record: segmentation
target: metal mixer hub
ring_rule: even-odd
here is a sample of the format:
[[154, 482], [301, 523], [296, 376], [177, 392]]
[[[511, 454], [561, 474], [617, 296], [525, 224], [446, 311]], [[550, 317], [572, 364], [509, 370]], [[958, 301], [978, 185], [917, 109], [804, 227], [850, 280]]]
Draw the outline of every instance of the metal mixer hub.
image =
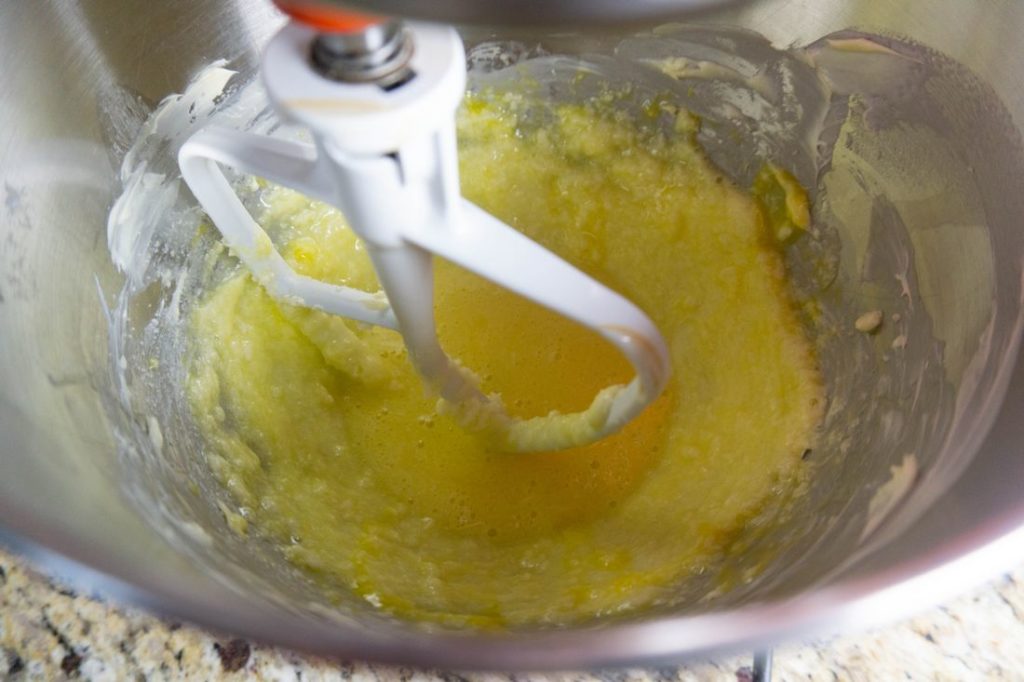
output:
[[389, 21], [370, 25], [357, 32], [327, 32], [319, 34], [312, 43], [311, 57], [314, 68], [322, 75], [332, 80], [349, 83], [372, 83], [388, 89], [409, 81], [415, 74], [409, 66], [413, 51], [413, 41], [400, 22]]

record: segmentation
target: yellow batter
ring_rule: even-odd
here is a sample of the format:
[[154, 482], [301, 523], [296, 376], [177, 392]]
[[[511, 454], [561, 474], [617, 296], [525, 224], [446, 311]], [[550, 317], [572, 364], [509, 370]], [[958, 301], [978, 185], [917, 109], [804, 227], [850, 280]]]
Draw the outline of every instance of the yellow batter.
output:
[[[671, 600], [674, 584], [717, 563], [725, 543], [774, 498], [800, 484], [800, 454], [809, 447], [820, 412], [821, 390], [814, 359], [789, 301], [778, 243], [807, 224], [806, 198], [788, 175], [769, 168], [758, 178], [754, 197], [734, 186], [705, 159], [694, 141], [696, 121], [680, 113], [670, 133], [646, 131], [602, 104], [547, 106], [523, 97], [492, 95], [468, 99], [458, 121], [463, 194], [638, 303], [655, 321], [670, 345], [674, 374], [666, 393], [618, 435], [589, 446], [553, 453], [496, 453], [483, 436], [462, 430], [426, 393], [396, 333], [276, 303], [245, 273], [212, 287], [195, 312], [189, 394], [214, 470], [240, 507], [233, 525], [278, 540], [289, 558], [338, 594], [354, 593], [387, 612], [406, 617], [482, 627], [568, 622]], [[511, 414], [528, 416], [585, 409], [601, 388], [630, 379], [630, 366], [598, 336], [443, 262], [437, 277], [437, 316], [443, 346], [483, 379], [483, 389], [500, 393]], [[365, 253], [337, 211], [284, 189], [269, 188], [261, 221], [295, 269], [323, 280], [374, 290], [378, 287]]]

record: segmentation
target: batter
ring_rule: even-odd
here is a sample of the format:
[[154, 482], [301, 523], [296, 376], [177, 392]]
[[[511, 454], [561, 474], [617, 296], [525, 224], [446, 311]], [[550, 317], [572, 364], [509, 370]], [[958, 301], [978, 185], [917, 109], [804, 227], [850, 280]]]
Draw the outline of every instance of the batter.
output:
[[[789, 299], [779, 248], [808, 224], [806, 196], [786, 173], [767, 167], [749, 194], [722, 177], [695, 144], [696, 120], [661, 107], [647, 115], [669, 126], [642, 126], [603, 103], [552, 105], [519, 96], [492, 94], [468, 98], [458, 120], [463, 194], [637, 303], [657, 324], [670, 346], [674, 373], [666, 393], [617, 435], [575, 450], [532, 454], [499, 453], [484, 435], [466, 431], [423, 389], [397, 333], [274, 302], [243, 270], [212, 287], [194, 312], [189, 397], [215, 472], [239, 506], [232, 527], [278, 540], [285, 555], [338, 595], [356, 594], [386, 612], [409, 618], [478, 627], [561, 624], [672, 600], [673, 585], [716, 564], [729, 538], [782, 492], [791, 492], [801, 484], [800, 454], [811, 445], [823, 398], [814, 358]], [[599, 389], [629, 380], [630, 366], [600, 337], [449, 264], [439, 263], [436, 288], [439, 334], [448, 353], [478, 373], [485, 391], [499, 392], [511, 413], [524, 417], [585, 409]], [[293, 268], [315, 278], [370, 290], [379, 288], [366, 254], [338, 211], [282, 188], [266, 187], [259, 218]]]

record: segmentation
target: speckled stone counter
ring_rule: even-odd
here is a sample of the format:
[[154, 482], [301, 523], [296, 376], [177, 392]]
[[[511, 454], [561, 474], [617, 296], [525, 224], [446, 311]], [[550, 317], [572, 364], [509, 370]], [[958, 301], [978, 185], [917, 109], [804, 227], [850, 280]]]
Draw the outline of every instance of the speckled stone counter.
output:
[[[20, 559], [0, 549], [0, 680], [49, 680], [69, 678], [88, 680], [367, 680], [373, 682], [547, 682], [668, 682], [688, 680], [749, 680], [750, 657], [734, 657], [668, 669], [534, 675], [460, 674], [323, 660], [280, 649], [254, 645], [228, 635], [219, 635], [83, 596], [40, 575]], [[1024, 567], [989, 585], [910, 620], [873, 632], [778, 648], [775, 655], [773, 680], [1024, 680]]]

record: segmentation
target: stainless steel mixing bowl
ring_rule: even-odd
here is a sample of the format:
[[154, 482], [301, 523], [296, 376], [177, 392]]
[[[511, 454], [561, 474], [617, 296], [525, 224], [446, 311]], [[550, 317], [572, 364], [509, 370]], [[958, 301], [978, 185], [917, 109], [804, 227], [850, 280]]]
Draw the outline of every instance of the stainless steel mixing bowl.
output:
[[[789, 64], [798, 71], [812, 61], [828, 74], [821, 107], [802, 110], [814, 133], [795, 155], [765, 147], [815, 190], [816, 237], [790, 263], [799, 272], [803, 258], [840, 255], [805, 278], [822, 299], [820, 350], [830, 394], [822, 445], [808, 456], [817, 483], [782, 531], [753, 536], [734, 548], [738, 588], [721, 595], [695, 595], [677, 607], [566, 630], [479, 634], [426, 628], [387, 620], [367, 609], [326, 607], [314, 589], [259, 541], [243, 542], [227, 530], [173, 388], [154, 388], [132, 343], [166, 312], [175, 284], [150, 277], [127, 291], [106, 247], [107, 216], [126, 179], [118, 171], [149, 113], [166, 94], [183, 91], [194, 72], [219, 57], [244, 75], [254, 72], [260, 47], [282, 20], [269, 5], [256, 1], [57, 0], [0, 4], [0, 175], [0, 540], [82, 585], [185, 619], [266, 641], [339, 656], [463, 667], [537, 668], [666, 662], [688, 654], [744, 646], [816, 628], [861, 625], [896, 616], [952, 593], [1024, 557], [1024, 365], [1018, 364], [1024, 254], [1024, 165], [1019, 130], [1024, 121], [1024, 4], [1006, 1], [762, 0], [702, 18], [703, 23], [752, 28], [779, 46], [816, 45]], [[747, 34], [720, 32], [695, 53], [687, 53], [705, 34], [678, 27], [658, 35], [696, 64], [704, 49], [751, 48], [745, 59], [786, 59]], [[538, 39], [555, 51], [646, 51], [645, 38], [606, 34]], [[900, 43], [864, 43], [853, 33], [816, 43], [824, 35], [851, 27], [914, 39], [952, 58]], [[887, 313], [881, 334], [866, 337], [852, 329], [855, 315], [875, 308]], [[745, 561], [770, 555], [769, 569], [744, 579]], [[479, 26], [465, 33], [470, 43], [493, 37]], [[715, 160], [730, 166], [724, 147]]]

